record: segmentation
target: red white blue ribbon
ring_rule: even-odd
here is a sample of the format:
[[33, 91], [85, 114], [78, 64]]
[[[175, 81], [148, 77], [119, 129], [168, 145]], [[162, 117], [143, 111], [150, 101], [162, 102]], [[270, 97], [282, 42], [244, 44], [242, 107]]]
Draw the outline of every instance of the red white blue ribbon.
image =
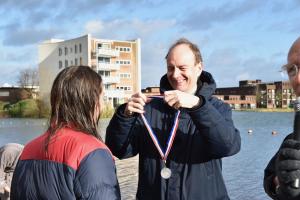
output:
[[167, 143], [167, 147], [165, 151], [165, 153], [163, 150], [154, 132], [149, 124], [147, 120], [143, 114], [141, 114], [142, 119], [148, 131], [151, 138], [159, 153], [163, 161], [166, 161], [169, 153], [173, 144], [176, 134], [178, 126], [180, 111], [181, 110], [178, 110], [175, 117], [173, 126], [168, 139]]
[[148, 96], [148, 98], [156, 98], [163, 99], [165, 97], [162, 95], [151, 95], [153, 96]]

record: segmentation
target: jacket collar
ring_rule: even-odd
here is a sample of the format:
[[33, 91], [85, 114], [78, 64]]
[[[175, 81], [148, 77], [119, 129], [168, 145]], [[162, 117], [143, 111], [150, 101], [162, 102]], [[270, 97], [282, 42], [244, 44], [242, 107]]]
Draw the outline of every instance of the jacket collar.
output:
[[[199, 96], [203, 96], [206, 98], [210, 98], [215, 91], [216, 87], [216, 84], [212, 76], [209, 72], [203, 71], [202, 72], [199, 78], [198, 77], [196, 95]], [[163, 93], [164, 91], [173, 90], [167, 78], [167, 76], [166, 74], [161, 78], [160, 83], [160, 92]]]

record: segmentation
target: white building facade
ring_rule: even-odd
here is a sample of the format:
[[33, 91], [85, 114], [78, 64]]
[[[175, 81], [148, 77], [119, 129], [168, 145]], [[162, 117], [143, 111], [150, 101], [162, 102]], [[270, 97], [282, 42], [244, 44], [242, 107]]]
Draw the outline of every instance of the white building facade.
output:
[[113, 107], [125, 102], [134, 92], [141, 91], [141, 44], [140, 39], [124, 41], [100, 39], [92, 38], [90, 34], [81, 37], [68, 40], [62, 40], [52, 39], [44, 42], [39, 45], [39, 69], [40, 91], [41, 98], [49, 102], [52, 84], [57, 74], [66, 67], [72, 66], [85, 65], [89, 66], [102, 76], [103, 82], [105, 88], [104, 93], [104, 98], [105, 102], [110, 103]]

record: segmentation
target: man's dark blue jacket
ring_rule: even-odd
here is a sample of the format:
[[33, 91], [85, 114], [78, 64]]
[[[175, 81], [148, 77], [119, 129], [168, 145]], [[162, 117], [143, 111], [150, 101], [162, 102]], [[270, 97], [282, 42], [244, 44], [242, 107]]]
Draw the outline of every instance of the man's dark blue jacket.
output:
[[[139, 154], [139, 178], [137, 195], [137, 199], [142, 200], [223, 200], [229, 199], [222, 175], [222, 167], [221, 158], [235, 154], [239, 151], [241, 142], [239, 132], [234, 126], [229, 105], [211, 96], [215, 90], [216, 85], [211, 75], [207, 72], [203, 71], [198, 81], [198, 87], [196, 95], [202, 98], [203, 102], [200, 106], [192, 109], [181, 109], [178, 128], [174, 143], [167, 160], [167, 166], [172, 170], [172, 174], [170, 178], [166, 180], [160, 177], [160, 173], [163, 163], [159, 154], [149, 135], [140, 115], [136, 114], [132, 117], [126, 117], [124, 114], [125, 104], [121, 105], [114, 115], [107, 129], [106, 138], [106, 143], [114, 155], [121, 159], [131, 157]], [[160, 99], [153, 99], [150, 103], [145, 105], [145, 116], [148, 120], [162, 147], [165, 148], [173, 122], [176, 111], [165, 103]], [[160, 87], [161, 91], [172, 90], [166, 76], [162, 76]]]

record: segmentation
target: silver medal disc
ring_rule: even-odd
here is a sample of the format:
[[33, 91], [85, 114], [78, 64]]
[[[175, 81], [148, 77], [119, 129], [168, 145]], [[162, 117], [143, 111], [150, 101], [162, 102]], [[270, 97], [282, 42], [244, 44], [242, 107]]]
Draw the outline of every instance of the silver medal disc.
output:
[[172, 173], [170, 169], [166, 167], [164, 167], [161, 171], [161, 177], [165, 179], [169, 179], [171, 177], [171, 173]]

